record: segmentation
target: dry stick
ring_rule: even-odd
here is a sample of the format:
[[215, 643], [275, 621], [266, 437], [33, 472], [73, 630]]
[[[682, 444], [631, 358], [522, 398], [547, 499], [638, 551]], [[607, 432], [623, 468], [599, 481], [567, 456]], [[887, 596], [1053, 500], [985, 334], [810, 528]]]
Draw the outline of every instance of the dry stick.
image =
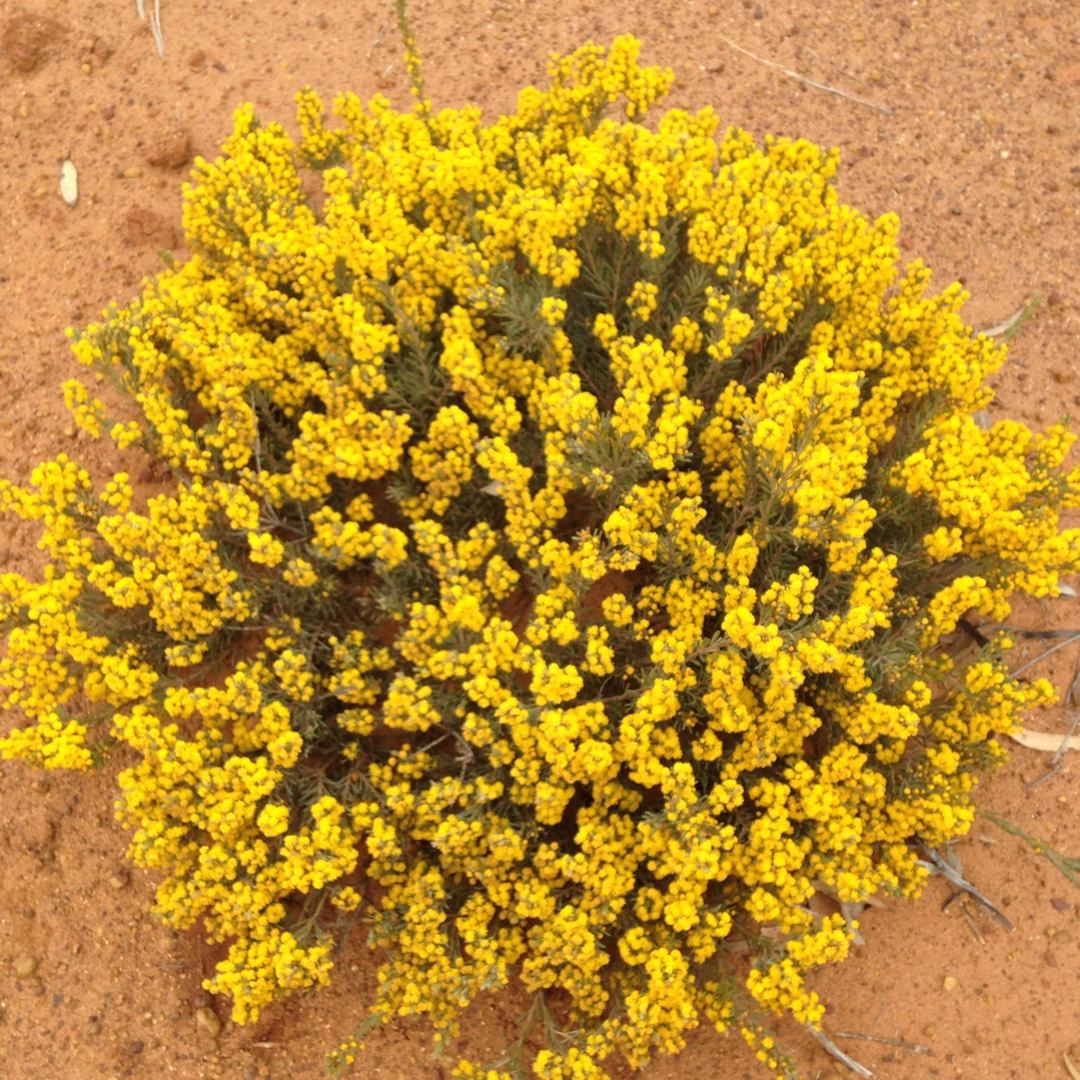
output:
[[1080, 685], [1080, 657], [1078, 657], [1076, 666], [1074, 672], [1074, 677], [1067, 693], [1065, 700], [1066, 704], [1077, 704], [1074, 696], [1076, 692], [1078, 685]]
[[1069, 730], [1058, 749], [1054, 754], [1051, 760], [1051, 765], [1058, 765], [1065, 751], [1068, 746], [1069, 740], [1074, 734], [1080, 721], [1080, 712], [1077, 712], [1073, 718]]
[[842, 1063], [859, 1076], [873, 1080], [873, 1073], [843, 1051], [827, 1036], [821, 1031], [806, 1023], [806, 1028], [821, 1044], [828, 1053]]
[[1080, 633], [1074, 633], [1073, 636], [1046, 650], [1038, 656], [1014, 671], [1010, 672], [1010, 678], [1016, 678], [1021, 674], [1045, 658], [1080, 639]]
[[932, 872], [936, 869], [949, 882], [966, 892], [977, 901], [1002, 925], [1010, 931], [1015, 930], [1015, 926], [994, 904], [952, 867], [946, 861], [938, 852], [924, 844], [923, 848], [927, 853], [932, 861], [928, 863], [920, 859], [915, 862]]
[[836, 1032], [835, 1037], [877, 1042], [907, 1049], [916, 1053], [934, 1056], [934, 1051], [926, 1046], [862, 1033], [846, 1033]]
[[814, 88], [840, 96], [851, 101], [879, 111], [887, 115], [892, 115], [892, 109], [856, 96], [834, 87], [814, 81], [805, 76], [784, 67], [774, 62], [758, 56], [727, 38], [721, 35], [720, 39], [734, 49], [756, 61]]
[[[1068, 732], [1063, 738], [1061, 743], [1051, 760], [1051, 766], [1046, 773], [1024, 786], [1024, 790], [1029, 791], [1056, 775], [1062, 768], [1062, 757], [1069, 744], [1069, 740], [1074, 734], [1080, 721], [1080, 711], [1074, 715]], [[1080, 667], [1066, 697], [1066, 701], [1070, 700], [1080, 675]]]

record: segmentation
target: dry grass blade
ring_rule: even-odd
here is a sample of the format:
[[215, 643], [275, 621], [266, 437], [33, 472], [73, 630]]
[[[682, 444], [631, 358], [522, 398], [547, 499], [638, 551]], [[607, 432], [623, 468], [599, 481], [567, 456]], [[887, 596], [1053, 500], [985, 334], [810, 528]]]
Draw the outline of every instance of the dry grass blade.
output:
[[990, 337], [1002, 337], [1007, 344], [1012, 341], [1025, 323], [1034, 313], [1041, 303], [1041, 297], [1034, 297], [1011, 316], [1005, 320], [983, 331], [979, 331], [982, 335]]
[[804, 1025], [809, 1032], [817, 1039], [828, 1053], [858, 1075], [862, 1077], [872, 1079], [874, 1075], [871, 1071], [852, 1058], [843, 1051], [823, 1032], [809, 1025]]
[[[152, 35], [160, 58], [164, 61], [164, 42], [160, 19], [160, 0], [154, 0], [154, 6], [151, 12], [149, 21]], [[145, 0], [136, 0], [137, 12], [141, 20], [146, 21]]]
[[892, 110], [887, 107], [850, 94], [837, 88], [817, 82], [770, 60], [760, 57], [725, 37], [721, 36], [721, 40], [737, 51], [762, 64], [778, 71], [787, 76], [798, 80], [811, 87], [837, 95], [851, 101], [879, 111], [887, 115], [892, 115]]
[[387, 25], [383, 23], [379, 30], [368, 51], [367, 58], [369, 62], [375, 49], [379, 44]]
[[988, 810], [983, 809], [978, 812], [984, 817], [1008, 833], [1021, 839], [1037, 853], [1045, 858], [1065, 877], [1076, 887], [1080, 889], [1080, 858], [1068, 856], [1028, 833], [1018, 826]]
[[1080, 1072], [1069, 1056], [1068, 1052], [1063, 1052], [1063, 1061], [1069, 1073], [1073, 1080], [1080, 1080]]
[[990, 337], [1002, 336], [1015, 326], [1021, 319], [1027, 309], [1027, 305], [1023, 305], [1011, 316], [999, 323], [991, 327], [979, 332], [984, 335]]
[[160, 19], [160, 0], [154, 0], [154, 8], [150, 18], [151, 31], [154, 38], [158, 53], [160, 58], [164, 60], [164, 43]]

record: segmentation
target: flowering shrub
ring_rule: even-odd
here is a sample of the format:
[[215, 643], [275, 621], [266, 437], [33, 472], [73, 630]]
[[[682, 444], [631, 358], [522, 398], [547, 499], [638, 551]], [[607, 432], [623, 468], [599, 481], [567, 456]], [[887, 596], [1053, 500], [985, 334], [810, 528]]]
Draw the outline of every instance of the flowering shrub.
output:
[[[4, 755], [49, 768], [89, 768], [117, 744], [128, 748], [117, 813], [134, 830], [130, 857], [161, 874], [156, 913], [177, 929], [197, 922], [232, 947], [207, 987], [230, 996], [239, 1023], [290, 991], [328, 983], [335, 935], [360, 916], [384, 954], [375, 1017], [428, 1013], [440, 1040], [454, 1036], [461, 1007], [516, 975], [538, 996], [557, 989], [561, 1028], [533, 1065], [546, 1080], [602, 1076], [599, 1061], [617, 1049], [633, 1066], [678, 1049], [700, 1020], [741, 1030], [775, 1071], [789, 1068], [757, 1018], [770, 1011], [816, 1026], [824, 1010], [804, 974], [846, 954], [854, 927], [805, 906], [818, 884], [846, 901], [918, 893], [924, 877], [912, 845], [945, 843], [970, 827], [975, 773], [1003, 756], [996, 739], [1052, 690], [1010, 679], [1000, 637], [962, 664], [938, 646], [967, 613], [1003, 620], [1014, 589], [1047, 596], [1080, 564], [1080, 532], [1059, 530], [1059, 509], [1080, 504], [1080, 471], [1062, 468], [1073, 439], [1060, 425], [1039, 436], [1017, 423], [975, 424], [1005, 350], [962, 324], [958, 286], [930, 298], [922, 264], [898, 272], [895, 216], [871, 222], [839, 202], [831, 183], [838, 157], [805, 142], [718, 132], [715, 113], [668, 111], [652, 130], [635, 121], [670, 87], [671, 72], [639, 66], [633, 39], [552, 61], [550, 89], [522, 91], [516, 112], [484, 126], [477, 108], [431, 112], [409, 47], [417, 100], [410, 113], [341, 96], [332, 127], [310, 90], [299, 95], [300, 143], [242, 108], [219, 160], [198, 163], [184, 202], [190, 261], [159, 274], [134, 303], [73, 337], [76, 356], [137, 406], [137, 419], [115, 420], [79, 381], [64, 385], [78, 424], [168, 465], [171, 486], [138, 507], [124, 472], [100, 488], [66, 455], [37, 468], [28, 487], [0, 484], [4, 508], [42, 523], [49, 562], [40, 582], [4, 573], [0, 594], [9, 639], [0, 677], [7, 701], [28, 719], [0, 743]], [[322, 178], [319, 201], [305, 193], [312, 170]], [[456, 1076], [493, 1076], [466, 1062]]]

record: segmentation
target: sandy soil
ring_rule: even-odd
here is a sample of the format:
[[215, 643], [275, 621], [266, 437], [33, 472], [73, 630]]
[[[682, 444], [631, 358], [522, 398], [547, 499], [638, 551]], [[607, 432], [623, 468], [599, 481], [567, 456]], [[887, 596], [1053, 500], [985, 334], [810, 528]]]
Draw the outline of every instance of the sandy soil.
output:
[[[510, 107], [520, 86], [542, 79], [547, 53], [630, 30], [644, 41], [646, 59], [674, 66], [680, 76], [670, 104], [717, 107], [723, 119], [754, 132], [803, 136], [842, 149], [841, 194], [868, 213], [900, 212], [904, 257], [928, 260], [939, 287], [958, 277], [971, 292], [968, 321], [981, 328], [1003, 320], [1035, 293], [1045, 300], [1016, 343], [991, 413], [1042, 425], [1080, 404], [1077, 335], [1080, 312], [1080, 10], [1076, 1], [948, 0], [623, 0], [412, 0], [413, 19], [436, 106], [476, 101], [491, 115]], [[58, 385], [75, 371], [62, 330], [94, 318], [109, 300], [127, 300], [169, 247], [183, 258], [179, 199], [191, 153], [213, 154], [229, 131], [232, 107], [251, 99], [262, 116], [292, 122], [294, 92], [308, 82], [328, 98], [341, 88], [408, 101], [391, 0], [332, 5], [315, 0], [164, 0], [164, 62], [131, 0], [64, 5], [54, 0], [0, 3], [0, 475], [24, 479], [38, 462], [66, 449], [103, 471], [111, 464], [100, 447], [75, 441]], [[374, 960], [356, 935], [341, 958], [332, 990], [271, 1009], [253, 1028], [235, 1028], [199, 988], [218, 956], [192, 935], [166, 933], [148, 914], [154, 881], [124, 866], [125, 835], [111, 820], [115, 762], [97, 777], [40, 776], [6, 763], [0, 779], [0, 1076], [41, 1080], [94, 1078], [320, 1076], [323, 1052], [356, 1026], [374, 985]], [[999, 902], [1017, 927], [1010, 933], [959, 901], [942, 910], [949, 888], [936, 878], [920, 903], [867, 913], [865, 948], [815, 983], [829, 1004], [826, 1029], [924, 1044], [933, 1057], [885, 1043], [836, 1039], [882, 1079], [1066, 1077], [1061, 1053], [1080, 1039], [1080, 894], [1015, 839], [981, 821], [958, 849], [968, 876]], [[1012, 765], [983, 792], [984, 804], [1064, 849], [1080, 853], [1076, 774], [1069, 766], [1030, 792], [1023, 785], [1046, 771], [1047, 756], [1017, 748]], [[446, 1080], [453, 1062], [433, 1062], [423, 1024], [402, 1022], [372, 1037], [359, 1075], [397, 1080]], [[736, 1039], [698, 1031], [681, 1058], [656, 1062], [643, 1073], [652, 1080], [756, 1079], [766, 1074]], [[508, 993], [473, 1007], [460, 1049], [496, 1051], [522, 1002]], [[32, 529], [3, 520], [0, 524], [0, 566], [28, 573], [40, 562]], [[1080, 601], [1063, 599], [1021, 609], [1013, 621], [1027, 627], [1080, 626]], [[782, 1026], [807, 1079], [842, 1073], [804, 1032]], [[67, 154], [79, 169], [80, 199], [73, 209], [62, 203], [56, 177]], [[1077, 660], [1074, 646], [1037, 668], [1067, 686]], [[763, 58], [864, 101], [852, 101], [784, 75]], [[224, 1020], [217, 1036], [196, 1015], [209, 1006]], [[1061, 730], [1061, 712], [1034, 720], [1040, 729]]]

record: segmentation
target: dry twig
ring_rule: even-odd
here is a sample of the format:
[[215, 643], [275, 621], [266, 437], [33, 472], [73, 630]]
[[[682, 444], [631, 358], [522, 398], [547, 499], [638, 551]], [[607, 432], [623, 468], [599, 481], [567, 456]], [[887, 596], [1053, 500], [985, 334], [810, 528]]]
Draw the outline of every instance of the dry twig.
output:
[[858, 1075], [862, 1077], [872, 1079], [874, 1075], [871, 1071], [852, 1058], [843, 1051], [823, 1032], [807, 1024], [806, 1028], [821, 1044], [828, 1053]]
[[[1071, 636], [1062, 641], [1041, 653], [1033, 659], [1010, 673], [1010, 677], [1015, 679], [1021, 674], [1029, 669], [1045, 658], [1080, 639], [1080, 634], [1074, 632]], [[1052, 634], [1057, 637], [1057, 632], [1047, 631], [1046, 634]], [[1034, 636], [1035, 632], [1031, 632], [1028, 636]]]
[[941, 874], [948, 881], [968, 894], [985, 908], [1002, 926], [1011, 931], [1015, 929], [1014, 924], [987, 898], [958, 872], [935, 850], [924, 845], [924, 849], [927, 853], [931, 861], [917, 860], [918, 864], [931, 871]]
[[915, 1053], [934, 1056], [934, 1051], [926, 1046], [868, 1034], [856, 1033], [845, 1033], [837, 1032], [834, 1037], [877, 1042], [910, 1050]]

